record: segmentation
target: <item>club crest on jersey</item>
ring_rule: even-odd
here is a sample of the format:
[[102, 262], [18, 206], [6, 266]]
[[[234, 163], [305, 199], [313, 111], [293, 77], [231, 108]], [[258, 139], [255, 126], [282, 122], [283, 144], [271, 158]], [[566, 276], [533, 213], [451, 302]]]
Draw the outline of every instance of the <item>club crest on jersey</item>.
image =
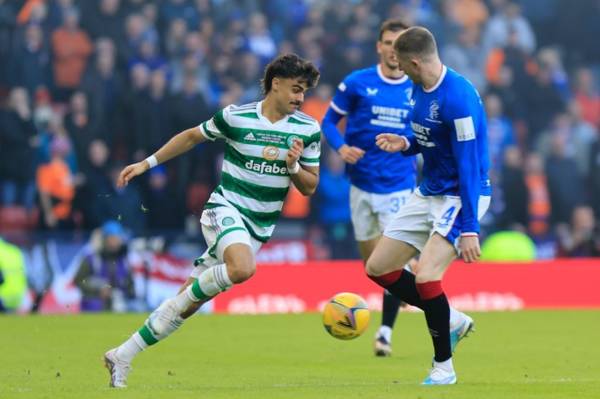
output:
[[235, 222], [233, 218], [231, 217], [226, 217], [222, 219], [222, 225], [225, 226], [229, 226], [234, 224]]
[[287, 144], [289, 148], [291, 148], [296, 140], [301, 141], [301, 139], [299, 136], [295, 135], [290, 135], [287, 139]]
[[425, 120], [436, 123], [441, 123], [438, 118], [439, 118], [439, 111], [440, 107], [438, 102], [436, 101], [438, 100], [434, 100], [430, 102], [429, 111], [429, 117]]
[[435, 100], [434, 100], [430, 103], [429, 112], [429, 118], [435, 120], [438, 118], [439, 114], [439, 105], [437, 101]]
[[262, 152], [263, 158], [268, 159], [266, 160], [272, 161], [277, 159], [279, 155], [279, 150], [277, 147], [271, 146], [266, 146], [263, 150]]

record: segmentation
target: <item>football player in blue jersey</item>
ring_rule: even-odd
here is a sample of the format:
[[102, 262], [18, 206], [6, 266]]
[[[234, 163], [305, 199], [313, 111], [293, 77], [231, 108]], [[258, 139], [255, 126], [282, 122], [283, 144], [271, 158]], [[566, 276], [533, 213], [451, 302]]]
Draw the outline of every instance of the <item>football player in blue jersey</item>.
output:
[[[423, 309], [435, 351], [433, 366], [423, 385], [455, 384], [457, 380], [452, 361], [452, 352], [456, 343], [472, 329], [474, 320], [463, 314], [458, 315], [461, 322], [452, 325], [451, 309], [441, 283], [444, 274], [450, 263], [461, 254], [465, 262], [474, 262], [480, 257], [479, 234], [480, 230], [479, 221], [489, 206], [491, 190], [488, 174], [489, 165], [486, 120], [482, 102], [476, 90], [468, 80], [442, 64], [433, 35], [423, 27], [412, 27], [402, 32], [394, 42], [394, 49], [400, 67], [414, 82], [410, 123], [414, 135], [379, 134], [376, 143], [382, 150], [407, 155], [422, 154], [424, 160], [421, 183], [395, 218], [389, 223], [366, 265], [367, 275], [403, 301]], [[420, 258], [413, 274], [399, 267], [419, 253]]]
[[[368, 259], [387, 223], [402, 207], [414, 189], [416, 182], [416, 163], [414, 158], [386, 152], [376, 147], [375, 136], [384, 131], [407, 135], [411, 133], [408, 119], [413, 84], [399, 67], [393, 49], [393, 42], [408, 26], [398, 20], [388, 20], [381, 25], [377, 45], [379, 63], [371, 67], [353, 72], [340, 83], [322, 123], [322, 130], [330, 146], [338, 152], [347, 165], [347, 173], [351, 182], [350, 200], [352, 221], [360, 254], [364, 261]], [[392, 330], [401, 300], [386, 292], [383, 298], [382, 324], [376, 335], [374, 349], [377, 356], [391, 356]], [[338, 129], [337, 124], [346, 117], [346, 131], [343, 137]]]

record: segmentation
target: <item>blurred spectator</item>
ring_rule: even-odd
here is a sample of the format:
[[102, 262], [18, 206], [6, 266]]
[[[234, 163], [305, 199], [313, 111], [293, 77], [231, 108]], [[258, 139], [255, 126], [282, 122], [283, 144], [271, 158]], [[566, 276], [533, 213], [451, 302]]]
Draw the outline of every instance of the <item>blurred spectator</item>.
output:
[[[59, 136], [67, 138], [68, 136], [63, 124], [63, 119], [61, 115], [53, 112], [46, 126], [40, 129], [37, 140], [37, 156], [36, 165], [48, 163], [51, 161], [51, 145], [54, 138]], [[72, 175], [76, 175], [79, 172], [76, 152], [72, 145], [69, 145], [70, 148], [68, 152], [65, 156], [65, 160]]]
[[336, 259], [349, 257], [351, 254], [356, 255], [356, 249], [350, 216], [350, 207], [349, 203], [350, 191], [350, 183], [345, 174], [345, 163], [337, 153], [331, 149], [327, 151], [325, 159], [326, 163], [322, 166], [320, 177], [320, 183], [317, 190], [318, 214], [319, 225], [326, 231], [326, 239], [329, 245], [331, 252], [331, 257]]
[[87, 64], [88, 58], [91, 54], [93, 49], [87, 34], [79, 26], [79, 14], [76, 9], [71, 8], [67, 10], [63, 16], [63, 25], [52, 33], [53, 64], [54, 74], [54, 83], [56, 90], [55, 96], [59, 100], [66, 100], [70, 95], [79, 85]]
[[87, 229], [92, 229], [101, 225], [107, 218], [114, 217], [114, 215], [109, 215], [104, 203], [109, 200], [113, 185], [109, 177], [109, 172], [108, 163], [110, 155], [110, 150], [104, 141], [100, 140], [93, 140], [90, 144], [87, 150], [87, 159], [84, 171], [85, 178], [81, 187], [77, 192], [76, 205], [81, 212], [83, 217], [83, 227]]
[[70, 150], [70, 145], [67, 137], [63, 136], [55, 136], [52, 141], [51, 146], [51, 159], [49, 163], [40, 165], [37, 170], [37, 187], [39, 192], [42, 215], [42, 223], [45, 228], [53, 230], [58, 229], [62, 230], [73, 228], [72, 211], [72, 204], [75, 194], [75, 188], [73, 177], [65, 160], [66, 156]]
[[596, 216], [600, 218], [600, 146], [600, 138], [591, 145], [589, 152], [589, 171], [586, 183], [589, 189], [589, 193], [593, 209]]
[[560, 250], [559, 255], [569, 257], [595, 257], [600, 256], [600, 235], [596, 227], [596, 223], [593, 209], [588, 206], [579, 206], [574, 209], [571, 220], [570, 225], [564, 224], [559, 226], [557, 230], [560, 244]]
[[42, 28], [38, 25], [32, 24], [25, 27], [24, 42], [16, 48], [9, 58], [10, 62], [5, 64], [10, 65], [10, 71], [9, 75], [11, 84], [22, 86], [26, 88], [30, 97], [32, 98], [38, 88], [49, 87], [51, 82], [50, 67], [51, 55], [49, 50], [44, 41]]
[[576, 101], [579, 106], [581, 114], [581, 118], [594, 126], [598, 129], [600, 129], [600, 94], [598, 90], [598, 86], [594, 78], [592, 71], [588, 68], [581, 68], [576, 71], [574, 91]]
[[96, 200], [98, 204], [96, 208], [99, 216], [100, 220], [116, 219], [135, 235], [141, 235], [144, 231], [146, 224], [146, 217], [147, 207], [143, 204], [139, 186], [140, 182], [133, 182], [121, 188], [116, 185], [119, 174], [125, 165], [118, 162], [109, 163], [108, 178], [111, 187], [107, 193], [102, 193]]
[[486, 54], [480, 42], [479, 32], [477, 28], [473, 27], [468, 29], [463, 29], [458, 35], [458, 40], [447, 45], [443, 48], [442, 56], [446, 65], [458, 71], [468, 79], [481, 92], [485, 91], [487, 83], [483, 74], [486, 58]]
[[193, 29], [198, 27], [199, 21], [199, 17], [198, 10], [187, 0], [166, 0], [162, 2], [159, 14], [160, 14], [161, 24], [165, 27], [169, 26], [174, 20], [181, 20], [185, 22], [188, 28]]
[[125, 0], [99, 0], [92, 2], [80, 2], [82, 7], [82, 24], [94, 40], [101, 38], [108, 38], [114, 43], [122, 43], [124, 36], [124, 20], [121, 5]]
[[82, 294], [81, 305], [81, 311], [106, 311], [123, 312], [128, 310], [128, 302], [135, 297], [134, 285], [131, 272], [131, 266], [128, 260], [127, 239], [125, 231], [117, 221], [111, 220], [103, 224], [101, 230], [93, 235], [86, 255], [84, 255], [74, 280], [75, 285], [80, 289]]
[[450, 21], [465, 31], [478, 31], [480, 27], [488, 18], [488, 11], [485, 4], [482, 0], [445, 0], [443, 2], [446, 14]]
[[528, 230], [531, 235], [535, 237], [544, 236], [549, 230], [551, 206], [547, 181], [544, 171], [544, 162], [540, 155], [536, 153], [530, 153], [526, 159], [525, 168], [525, 181], [528, 192]]
[[247, 41], [249, 50], [260, 58], [262, 65], [265, 65], [276, 55], [277, 51], [276, 45], [268, 29], [266, 17], [261, 13], [255, 13], [250, 16]]
[[[0, 59], [7, 60], [11, 58], [11, 54], [14, 50], [12, 45], [15, 28], [17, 24], [16, 16], [18, 9], [18, 5], [16, 2], [4, 1], [0, 1]], [[4, 89], [9, 86], [15, 84], [10, 75], [10, 62], [0, 62], [0, 89]]]
[[333, 90], [331, 84], [323, 83], [318, 86], [315, 90], [314, 94], [307, 99], [302, 106], [302, 111], [307, 114], [314, 118], [321, 123], [324, 117], [332, 98]]
[[100, 137], [101, 132], [93, 116], [90, 111], [87, 94], [82, 91], [75, 91], [70, 99], [70, 106], [69, 111], [65, 117], [65, 127], [70, 138], [74, 145], [75, 151], [77, 155], [77, 162], [80, 168], [86, 168], [86, 159], [87, 149], [92, 141]]
[[36, 132], [29, 103], [27, 92], [24, 88], [17, 87], [11, 90], [8, 101], [8, 109], [0, 111], [0, 169], [0, 204], [5, 206], [12, 205], [19, 205], [30, 209], [34, 206], [35, 195], [34, 168], [35, 152], [34, 148]]
[[551, 47], [547, 47], [539, 50], [537, 57], [538, 58], [538, 62], [541, 68], [547, 70], [551, 81], [555, 89], [560, 95], [563, 102], [568, 102], [571, 98], [571, 90], [568, 76], [563, 64], [561, 54], [556, 48]]
[[166, 230], [182, 229], [183, 225], [184, 211], [181, 206], [181, 196], [175, 190], [176, 186], [168, 184], [169, 182], [166, 169], [164, 165], [160, 165], [150, 170], [148, 178], [148, 187], [144, 197], [144, 206], [147, 210], [148, 228], [157, 233]]
[[[184, 77], [184, 84], [182, 92], [174, 96], [171, 100], [172, 111], [171, 113], [173, 133], [180, 132], [191, 127], [197, 126], [202, 122], [209, 119], [213, 114], [212, 110], [205, 101], [198, 86], [198, 82], [195, 75], [189, 74]], [[182, 198], [193, 174], [195, 153], [193, 151], [179, 156], [170, 166], [176, 171], [176, 175], [170, 182], [171, 188], [179, 195], [175, 198]]]
[[[541, 218], [546, 211], [543, 198], [544, 194], [542, 183], [530, 174], [528, 182], [531, 193], [528, 192], [528, 185], [526, 181], [521, 152], [515, 147], [508, 147], [504, 154], [504, 162], [501, 176], [500, 189], [502, 195], [503, 205], [502, 214], [498, 222], [498, 227], [506, 229], [515, 229], [526, 232], [529, 222], [529, 217], [528, 208], [532, 216], [537, 214]], [[529, 194], [541, 196], [535, 203], [529, 199]], [[495, 190], [494, 196], [498, 195]]]
[[174, 133], [172, 123], [172, 112], [173, 108], [170, 98], [168, 97], [166, 75], [163, 69], [156, 69], [151, 73], [148, 94], [139, 96], [133, 104], [132, 115], [129, 116], [133, 123], [132, 130], [128, 133], [133, 135], [131, 140], [134, 160], [139, 161], [145, 158], [155, 151], [171, 137]]
[[15, 311], [22, 302], [27, 292], [27, 287], [25, 265], [25, 260], [22, 252], [20, 248], [7, 242], [0, 238], [0, 312]]
[[584, 201], [583, 193], [582, 178], [579, 173], [573, 156], [568, 154], [567, 145], [568, 135], [561, 130], [557, 130], [552, 133], [551, 152], [550, 156], [546, 160], [546, 165], [545, 169], [547, 174], [548, 188], [550, 196], [551, 211], [551, 219], [553, 223], [564, 223], [569, 221], [575, 207]]
[[97, 118], [102, 121], [105, 128], [103, 134], [103, 138], [107, 143], [111, 144], [115, 142], [114, 134], [122, 128], [119, 118], [121, 116], [118, 109], [121, 102], [120, 100], [123, 96], [124, 81], [120, 73], [116, 68], [116, 63], [114, 43], [108, 39], [99, 39], [96, 44], [96, 53], [94, 63], [86, 73], [83, 80], [82, 85], [86, 92], [93, 93], [91, 106], [94, 111], [90, 112]]
[[240, 103], [247, 103], [255, 101], [255, 99], [260, 97], [261, 93], [261, 89], [259, 83], [261, 71], [261, 66], [259, 58], [255, 55], [251, 53], [246, 53], [240, 56], [240, 63], [245, 66], [234, 71], [234, 79], [241, 87], [243, 93], [239, 100]]
[[164, 45], [165, 47], [165, 52], [168, 57], [172, 59], [180, 57], [184, 54], [185, 48], [185, 39], [188, 32], [187, 27], [185, 20], [181, 19], [176, 19], [171, 21], [167, 32]]
[[488, 142], [490, 157], [492, 178], [498, 179], [502, 169], [506, 150], [510, 147], [516, 145], [514, 134], [510, 120], [503, 115], [503, 108], [500, 98], [494, 94], [489, 94], [485, 96], [484, 102], [486, 109], [488, 120]]
[[565, 110], [565, 103], [561, 97], [560, 93], [554, 85], [552, 78], [552, 71], [548, 65], [541, 65], [535, 76], [534, 84], [526, 89], [522, 94], [526, 102], [527, 117], [526, 117], [529, 127], [530, 134], [529, 141], [529, 146], [535, 144], [541, 132], [549, 126], [552, 119], [556, 114]]
[[522, 16], [520, 7], [517, 3], [506, 0], [492, 0], [494, 13], [488, 22], [483, 37], [483, 41], [485, 49], [500, 48], [504, 47], [509, 43], [511, 32], [514, 32], [515, 38], [515, 43], [518, 48], [528, 53], [532, 53], [536, 45], [536, 41], [534, 33], [528, 21]]

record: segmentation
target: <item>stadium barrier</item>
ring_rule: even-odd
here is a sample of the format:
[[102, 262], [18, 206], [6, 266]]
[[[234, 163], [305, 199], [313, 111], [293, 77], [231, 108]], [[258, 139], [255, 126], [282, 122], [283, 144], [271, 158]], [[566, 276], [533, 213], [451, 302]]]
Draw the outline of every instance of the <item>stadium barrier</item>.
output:
[[[542, 261], [531, 263], [479, 263], [471, 265], [456, 261], [450, 268], [444, 280], [444, 287], [452, 304], [459, 309], [473, 311], [506, 311], [523, 309], [558, 308], [600, 308], [600, 290], [596, 289], [600, 278], [600, 258], [594, 259]], [[350, 291], [362, 295], [368, 302], [371, 309], [381, 310], [381, 289], [365, 276], [361, 261], [308, 261], [309, 254], [301, 242], [272, 245], [260, 254], [257, 273], [251, 280], [220, 295], [203, 309], [207, 312], [261, 314], [265, 313], [308, 312], [320, 310], [324, 303], [337, 292]], [[31, 308], [36, 277], [47, 282], [42, 284], [45, 293], [40, 308], [41, 313], [79, 313], [80, 292], [72, 283], [84, 249], [81, 245], [58, 243], [47, 246], [44, 251], [37, 246], [26, 251], [26, 255], [31, 294], [26, 297], [19, 311], [28, 312]], [[191, 272], [191, 260], [148, 250], [130, 252], [130, 256], [138, 300], [145, 304], [137, 309], [153, 309], [164, 299], [173, 296]], [[49, 259], [43, 260], [43, 253]]]
[[[459, 309], [467, 311], [514, 311], [524, 309], [577, 308], [600, 308], [600, 290], [596, 287], [600, 281], [600, 259], [585, 259], [581, 260], [560, 260], [529, 263], [486, 263], [468, 264], [457, 262], [451, 266], [444, 280], [444, 287], [452, 305]], [[251, 280], [215, 298], [213, 308], [214, 312], [256, 314], [319, 311], [328, 299], [338, 292], [347, 291], [358, 293], [366, 299], [371, 309], [380, 310], [382, 297], [380, 288], [364, 275], [362, 263], [358, 261], [325, 261], [296, 264], [283, 264], [261, 265]]]

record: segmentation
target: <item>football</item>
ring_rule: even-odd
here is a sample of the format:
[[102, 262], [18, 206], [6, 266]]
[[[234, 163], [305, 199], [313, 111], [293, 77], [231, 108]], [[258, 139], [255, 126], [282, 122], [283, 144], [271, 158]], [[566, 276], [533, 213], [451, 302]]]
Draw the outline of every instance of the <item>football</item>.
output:
[[323, 310], [323, 324], [327, 332], [333, 337], [344, 340], [348, 340], [356, 338], [362, 334], [368, 328], [370, 317], [370, 313], [366, 301], [361, 297], [353, 293], [344, 292], [337, 294], [327, 302]]

